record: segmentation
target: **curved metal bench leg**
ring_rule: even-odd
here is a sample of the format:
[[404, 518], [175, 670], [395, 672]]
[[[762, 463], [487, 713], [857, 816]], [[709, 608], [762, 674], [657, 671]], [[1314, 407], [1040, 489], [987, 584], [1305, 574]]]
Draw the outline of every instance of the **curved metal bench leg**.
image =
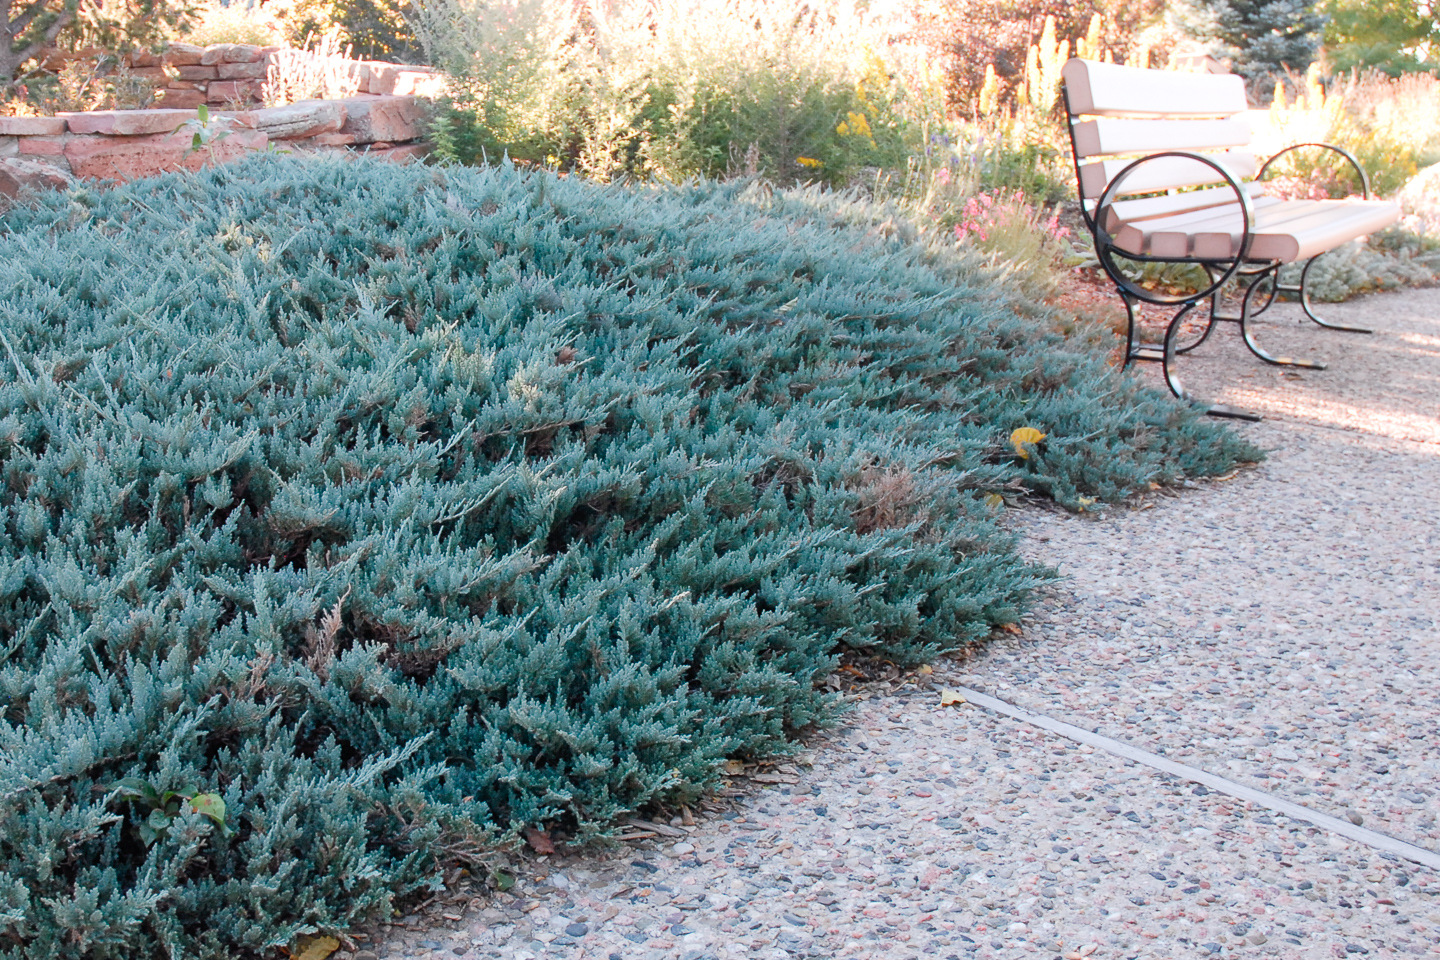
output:
[[1310, 320], [1325, 329], [1362, 334], [1372, 334], [1374, 329], [1331, 323], [1315, 314], [1311, 300], [1308, 280], [1311, 268], [1323, 253], [1309, 259], [1302, 270], [1300, 285], [1276, 285], [1278, 290], [1286, 292], [1299, 294], [1302, 310]]
[[1177, 353], [1175, 342], [1177, 333], [1188, 314], [1198, 306], [1199, 301], [1192, 301], [1183, 305], [1172, 319], [1166, 330], [1161, 358], [1164, 376], [1167, 384], [1173, 395], [1182, 400], [1188, 400], [1203, 408], [1205, 413], [1211, 416], [1257, 422], [1263, 418], [1258, 414], [1221, 404], [1212, 404], [1196, 400], [1187, 393], [1175, 367], [1175, 361]]
[[[1308, 369], [1322, 370], [1326, 368], [1324, 363], [1303, 359], [1271, 355], [1258, 344], [1251, 333], [1249, 323], [1253, 316], [1251, 309], [1252, 297], [1261, 284], [1267, 281], [1278, 286], [1277, 274], [1278, 265], [1256, 275], [1255, 279], [1247, 286], [1242, 301], [1239, 319], [1243, 341], [1247, 347], [1256, 357], [1269, 364], [1280, 366], [1291, 366]], [[1273, 290], [1269, 296], [1274, 296]]]

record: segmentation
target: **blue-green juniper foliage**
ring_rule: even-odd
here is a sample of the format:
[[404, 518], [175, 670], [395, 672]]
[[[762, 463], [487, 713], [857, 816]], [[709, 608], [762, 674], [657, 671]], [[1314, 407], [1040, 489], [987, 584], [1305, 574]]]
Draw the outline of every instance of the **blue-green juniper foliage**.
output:
[[[803, 728], [832, 719], [839, 705], [818, 686], [847, 648], [910, 664], [977, 641], [1017, 616], [1044, 572], [1025, 565], [985, 499], [995, 491], [1115, 500], [1152, 482], [1223, 471], [1255, 450], [1046, 330], [992, 269], [912, 241], [840, 197], [711, 185], [629, 189], [501, 168], [461, 170], [261, 157], [206, 173], [54, 195], [0, 215], [0, 958], [238, 957], [272, 950], [305, 930], [341, 930], [433, 882], [438, 867], [541, 823], [583, 839], [647, 803], [695, 798], [729, 756], [782, 753]], [[1048, 434], [1021, 459], [1007, 440], [1022, 425]]]

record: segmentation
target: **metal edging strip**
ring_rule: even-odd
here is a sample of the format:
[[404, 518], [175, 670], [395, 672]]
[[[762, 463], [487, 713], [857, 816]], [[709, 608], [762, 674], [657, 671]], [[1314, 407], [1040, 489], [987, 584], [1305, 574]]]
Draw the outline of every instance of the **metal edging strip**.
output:
[[1185, 780], [1199, 783], [1215, 791], [1248, 801], [1379, 850], [1440, 871], [1440, 854], [1213, 774], [1122, 742], [1040, 714], [1034, 714], [979, 691], [963, 687], [952, 688], [968, 702], [992, 712], [1001, 714]]

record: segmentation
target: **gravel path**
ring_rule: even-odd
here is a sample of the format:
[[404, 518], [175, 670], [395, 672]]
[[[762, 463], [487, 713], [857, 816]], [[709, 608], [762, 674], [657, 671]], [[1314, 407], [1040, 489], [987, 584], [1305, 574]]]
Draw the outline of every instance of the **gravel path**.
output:
[[1440, 292], [1393, 293], [1327, 309], [1336, 318], [1380, 327], [1372, 338], [1301, 327], [1296, 307], [1277, 306], [1259, 335], [1277, 352], [1333, 359], [1331, 371], [1299, 374], [1259, 366], [1224, 328], [1183, 368], [1196, 393], [1265, 412], [1265, 422], [1240, 428], [1273, 452], [1270, 461], [1233, 478], [1091, 518], [1022, 510], [1029, 555], [1066, 573], [1019, 635], [865, 698], [795, 766], [775, 765], [691, 826], [661, 825], [671, 835], [627, 843], [616, 853], [525, 861], [514, 890], [469, 900], [463, 882], [422, 913], [359, 942], [355, 960], [461, 957], [721, 960], [726, 957], [1073, 958], [1440, 956], [1440, 874], [969, 705], [940, 706], [946, 684], [963, 684], [1437, 851], [1440, 844]]

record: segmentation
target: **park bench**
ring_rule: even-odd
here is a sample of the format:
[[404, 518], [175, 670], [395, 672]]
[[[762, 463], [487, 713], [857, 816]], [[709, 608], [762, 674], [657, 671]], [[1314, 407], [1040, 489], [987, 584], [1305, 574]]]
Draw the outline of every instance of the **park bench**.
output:
[[[1161, 362], [1168, 387], [1179, 398], [1187, 395], [1175, 368], [1175, 357], [1202, 344], [1217, 320], [1237, 323], [1246, 347], [1268, 364], [1323, 369], [1323, 363], [1270, 355], [1256, 342], [1249, 322], [1269, 308], [1280, 292], [1298, 294], [1305, 315], [1324, 328], [1366, 334], [1369, 330], [1329, 323], [1314, 313], [1309, 287], [1310, 271], [1319, 255], [1394, 223], [1402, 212], [1397, 204], [1371, 200], [1367, 176], [1351, 154], [1330, 144], [1297, 144], [1260, 163], [1252, 151], [1246, 91], [1240, 76], [1149, 70], [1076, 58], [1062, 68], [1063, 89], [1083, 217], [1094, 238], [1096, 256], [1127, 307], [1126, 366], [1136, 360]], [[1338, 200], [1296, 200], [1267, 195], [1264, 177], [1278, 158], [1300, 148], [1320, 148], [1341, 156], [1357, 173], [1361, 196]], [[1160, 347], [1141, 345], [1137, 338], [1137, 310], [1142, 302], [1175, 309]], [[1202, 268], [1208, 281], [1180, 292], [1146, 279], [1158, 269], [1151, 264], [1192, 264]], [[1298, 284], [1281, 284], [1277, 275], [1282, 264], [1305, 261]], [[1254, 414], [1217, 404], [1205, 407], [1211, 415], [1257, 420]], [[1224, 313], [1225, 290], [1234, 279], [1237, 311]]]

